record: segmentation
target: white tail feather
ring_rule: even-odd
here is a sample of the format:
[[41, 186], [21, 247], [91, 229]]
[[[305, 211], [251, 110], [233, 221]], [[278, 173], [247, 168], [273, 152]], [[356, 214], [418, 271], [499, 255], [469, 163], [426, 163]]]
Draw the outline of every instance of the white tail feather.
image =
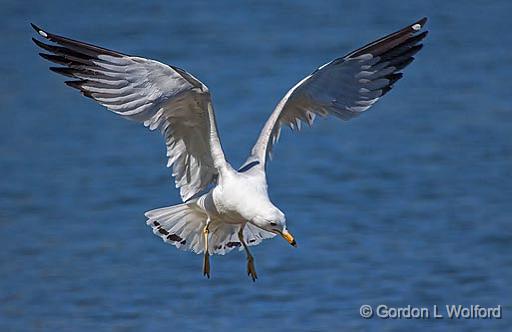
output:
[[[154, 234], [160, 236], [164, 242], [171, 244], [182, 250], [189, 250], [199, 254], [204, 252], [204, 239], [203, 232], [208, 216], [200, 206], [194, 200], [189, 202], [173, 206], [156, 209], [146, 212], [145, 215], [148, 219], [147, 224], [151, 226]], [[238, 238], [238, 232], [241, 225], [223, 223], [221, 222], [212, 222], [209, 227], [209, 253], [223, 255], [229, 252], [235, 248], [243, 249]], [[263, 230], [251, 224], [247, 223], [244, 229], [244, 239], [249, 246], [258, 244], [264, 239], [273, 237], [275, 234]]]
[[200, 254], [204, 248], [202, 236], [204, 226], [206, 225], [207, 215], [199, 209], [199, 207], [194, 202], [156, 209], [146, 212], [145, 215], [148, 219], [147, 224], [151, 226], [154, 234], [160, 236], [164, 242], [171, 244], [182, 250], [190, 250]]

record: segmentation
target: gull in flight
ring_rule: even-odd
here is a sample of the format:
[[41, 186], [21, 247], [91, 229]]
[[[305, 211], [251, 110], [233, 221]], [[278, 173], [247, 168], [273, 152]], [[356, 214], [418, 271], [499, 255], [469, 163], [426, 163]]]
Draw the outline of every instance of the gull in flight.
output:
[[264, 126], [246, 161], [236, 170], [226, 160], [218, 134], [210, 92], [207, 86], [183, 69], [141, 57], [132, 56], [50, 33], [32, 24], [39, 36], [53, 43], [48, 45], [32, 37], [35, 44], [45, 51], [39, 56], [61, 66], [49, 68], [53, 71], [71, 78], [66, 84], [124, 118], [142, 123], [151, 130], [159, 130], [164, 136], [168, 160], [167, 167], [171, 168], [175, 183], [180, 192], [183, 203], [146, 212], [147, 223], [166, 243], [203, 255], [203, 275], [210, 277], [210, 254], [225, 254], [235, 248], [245, 251], [247, 258], [247, 272], [254, 282], [257, 276], [249, 246], [257, 245], [264, 239], [280, 235], [294, 247], [296, 242], [287, 228], [285, 214], [271, 202], [267, 191], [266, 164], [273, 146], [277, 142], [283, 125], [299, 131], [302, 121], [311, 127], [316, 116], [333, 115], [343, 120], [348, 120], [366, 111], [392, 88], [402, 76], [401, 71], [414, 60], [414, 56], [422, 47], [421, 41], [426, 37], [428, 31], [420, 32], [428, 19], [422, 18], [416, 22], [332, 61], [320, 67], [293, 86], [279, 102]]

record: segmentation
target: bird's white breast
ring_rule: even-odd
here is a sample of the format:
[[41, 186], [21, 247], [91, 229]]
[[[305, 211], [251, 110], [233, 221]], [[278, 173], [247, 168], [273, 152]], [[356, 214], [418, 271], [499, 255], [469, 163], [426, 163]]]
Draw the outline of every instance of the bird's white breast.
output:
[[266, 209], [272, 208], [273, 206], [269, 199], [267, 191], [267, 185], [263, 174], [253, 173], [239, 173], [233, 170], [223, 175], [218, 184], [212, 191], [212, 196], [217, 212], [224, 222], [233, 223], [243, 223], [251, 220], [257, 215]]

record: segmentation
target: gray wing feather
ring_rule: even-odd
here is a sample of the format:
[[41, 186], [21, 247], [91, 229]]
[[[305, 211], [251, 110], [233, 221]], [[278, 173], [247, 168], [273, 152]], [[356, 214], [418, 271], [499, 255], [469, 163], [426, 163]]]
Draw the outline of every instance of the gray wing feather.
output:
[[190, 74], [179, 68], [143, 58], [131, 56], [96, 46], [49, 33], [33, 25], [38, 34], [58, 45], [51, 45], [43, 43], [33, 38], [34, 43], [50, 53], [39, 53], [44, 58], [64, 67], [50, 67], [52, 71], [76, 79], [65, 83], [69, 86], [80, 90], [83, 95], [93, 99], [110, 110], [130, 120], [141, 122], [151, 130], [159, 129], [165, 138], [168, 160], [167, 166], [172, 168], [172, 174], [175, 178], [176, 187], [180, 188], [181, 197], [185, 201], [202, 191], [215, 180], [218, 173], [217, 167], [225, 161], [218, 137], [210, 95], [206, 86]]
[[265, 124], [256, 143], [253, 148], [250, 156], [244, 165], [258, 161], [260, 167], [264, 167], [267, 156], [271, 154], [273, 145], [277, 142], [282, 126], [287, 125], [293, 130], [300, 130], [302, 121], [311, 127], [317, 115], [324, 116], [333, 115], [345, 121], [359, 115], [367, 110], [392, 88], [394, 83], [403, 77], [400, 71], [414, 60], [414, 55], [423, 47], [419, 42], [427, 35], [427, 31], [418, 34], [428, 20], [424, 18], [398, 31], [377, 40], [343, 57], [332, 61], [320, 67], [289, 90], [277, 106]]

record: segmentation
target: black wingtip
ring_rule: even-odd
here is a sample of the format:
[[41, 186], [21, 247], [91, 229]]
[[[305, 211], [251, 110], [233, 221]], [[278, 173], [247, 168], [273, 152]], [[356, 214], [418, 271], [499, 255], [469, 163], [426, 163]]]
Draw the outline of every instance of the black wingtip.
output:
[[70, 68], [64, 67], [49, 67], [50, 70], [56, 73], [69, 77], [75, 78], [74, 74], [74, 70]]
[[386, 76], [386, 77], [389, 81], [389, 85], [392, 85], [397, 81], [403, 77], [403, 73], [396, 73]]
[[81, 90], [81, 84], [85, 83], [84, 82], [80, 80], [76, 81], [65, 81], [64, 83], [69, 86], [76, 89]]
[[30, 23], [30, 24], [35, 31], [38, 32], [41, 30], [39, 27], [32, 23]]
[[48, 38], [48, 34], [45, 31], [34, 24], [32, 23], [30, 23], [33, 29], [41, 36], [45, 38]]
[[56, 52], [53, 49], [54, 47], [50, 45], [44, 43], [40, 41], [33, 37], [32, 36], [32, 41], [38, 46], [43, 49], [52, 52]]
[[48, 47], [51, 46], [44, 43], [33, 37], [32, 36], [32, 41], [38, 46], [44, 49], [49, 50]]
[[418, 31], [422, 29], [425, 25], [428, 20], [428, 18], [426, 17], [424, 17], [422, 18], [411, 25], [411, 26], [413, 29]]
[[83, 90], [81, 85], [87, 82], [83, 80], [75, 80], [73, 81], [65, 81], [64, 83], [69, 86], [80, 91], [81, 92], [83, 96], [93, 99], [91, 92]]
[[421, 32], [423, 33], [417, 34], [414, 38], [413, 36], [414, 40], [415, 40], [419, 41], [423, 39], [428, 35], [429, 31], [427, 30], [425, 31]]
[[61, 56], [53, 55], [54, 54], [39, 53], [39, 56], [49, 61], [59, 64], [67, 66], [69, 66], [70, 62], [71, 61], [66, 60], [65, 57]]
[[382, 91], [381, 93], [381, 97], [387, 94], [393, 87], [392, 85], [389, 85], [385, 87], [380, 91]]
[[404, 61], [393, 65], [396, 69], [395, 70], [397, 71], [401, 70], [406, 67], [414, 61], [415, 59], [414, 57], [410, 57]]

